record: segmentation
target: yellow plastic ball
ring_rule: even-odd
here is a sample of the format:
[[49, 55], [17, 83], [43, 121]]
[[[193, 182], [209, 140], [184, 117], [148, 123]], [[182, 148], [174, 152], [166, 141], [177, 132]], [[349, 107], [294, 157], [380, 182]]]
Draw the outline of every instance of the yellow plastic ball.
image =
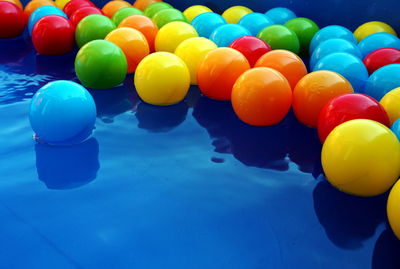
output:
[[322, 149], [322, 164], [326, 177], [331, 184], [340, 190], [349, 194], [361, 196], [372, 196], [379, 195], [387, 191], [395, 182], [398, 178], [400, 173], [400, 144], [394, 134], [385, 126], [375, 121], [363, 119], [356, 119], [344, 123], [338, 126], [330, 133], [325, 142]]
[[198, 67], [200, 62], [208, 52], [212, 50], [217, 48], [217, 45], [209, 39], [201, 37], [193, 37], [182, 42], [176, 49], [175, 54], [183, 60], [186, 64], [189, 70], [191, 79], [191, 85], [197, 85], [197, 73]]
[[398, 119], [400, 118], [400, 87], [386, 93], [384, 97], [381, 99], [380, 103], [384, 108], [388, 115], [391, 123], [392, 124]]
[[142, 100], [147, 103], [155, 105], [171, 105], [182, 101], [188, 92], [190, 85], [190, 73], [185, 63], [177, 56], [171, 53], [165, 52], [156, 52], [145, 57], [138, 65], [134, 76], [134, 82], [137, 92]]
[[377, 21], [372, 21], [363, 24], [356, 29], [354, 33], [354, 35], [356, 38], [358, 42], [359, 42], [366, 37], [372, 34], [380, 32], [384, 32], [392, 34], [396, 36], [397, 36], [397, 34], [393, 28], [389, 25], [383, 22]]
[[236, 23], [245, 15], [253, 12], [252, 10], [246, 7], [242, 6], [234, 6], [227, 9], [223, 12], [222, 17], [229, 23]]
[[62, 10], [64, 7], [70, 0], [55, 0], [55, 3], [58, 8]]
[[397, 181], [397, 182], [393, 187], [389, 195], [387, 203], [387, 214], [389, 222], [390, 225], [394, 233], [397, 237], [399, 240], [400, 238], [400, 181]]
[[213, 12], [211, 9], [205, 6], [201, 5], [195, 5], [186, 9], [183, 13], [187, 19], [189, 23], [197, 16], [203, 13], [212, 12]]
[[185, 40], [194, 37], [199, 37], [194, 27], [189, 24], [184, 22], [177, 21], [173, 22], [167, 24], [161, 28], [158, 32], [156, 36], [155, 43], [155, 47], [156, 51], [164, 51], [174, 53], [179, 44]]

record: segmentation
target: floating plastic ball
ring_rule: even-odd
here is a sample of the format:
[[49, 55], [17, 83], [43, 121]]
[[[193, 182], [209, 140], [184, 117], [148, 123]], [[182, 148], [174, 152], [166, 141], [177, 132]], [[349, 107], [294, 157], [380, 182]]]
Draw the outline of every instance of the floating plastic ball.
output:
[[245, 36], [240, 38], [239, 38], [230, 44], [229, 48], [230, 47], [237, 50], [243, 54], [247, 59], [252, 67], [256, 64], [257, 60], [266, 53], [270, 51], [271, 51], [271, 47], [266, 43], [262, 40], [256, 37], [252, 36]]
[[157, 34], [155, 41], [155, 47], [156, 51], [164, 51], [173, 53], [176, 49], [179, 44], [185, 40], [194, 37], [198, 37], [196, 30], [191, 25], [184, 22], [176, 21], [167, 24], [160, 29]]
[[389, 223], [391, 228], [398, 239], [400, 239], [400, 213], [399, 215], [400, 209], [400, 181], [397, 181], [397, 182], [393, 187], [390, 192], [387, 203], [387, 214]]
[[400, 120], [396, 120], [391, 127], [391, 130], [396, 136], [399, 140], [400, 142]]
[[364, 58], [362, 57], [360, 49], [353, 43], [347, 40], [339, 38], [332, 38], [334, 39], [329, 39], [320, 43], [315, 49], [311, 56], [310, 61], [310, 68], [313, 69], [315, 65], [319, 60], [328, 55], [334, 53], [339, 52], [343, 52], [351, 54], [355, 56], [360, 59]]
[[390, 128], [390, 124], [388, 116], [384, 108], [374, 99], [366, 95], [357, 93], [352, 93], [350, 94], [344, 94], [334, 98], [326, 104], [319, 115], [318, 126], [318, 134], [321, 141], [323, 143], [332, 130], [337, 126], [347, 121], [357, 119], [367, 119], [376, 121]]
[[35, 25], [32, 32], [32, 42], [37, 52], [42, 55], [62, 55], [71, 52], [73, 49], [75, 44], [74, 31], [75, 29], [71, 22], [66, 18], [58, 15], [48, 15], [38, 20]]
[[106, 89], [116, 87], [124, 81], [127, 70], [127, 60], [122, 50], [118, 46], [111, 42], [104, 40], [95, 40], [88, 43], [78, 51], [75, 61], [75, 70], [78, 78], [85, 87], [96, 89]]
[[327, 179], [333, 186], [346, 193], [361, 196], [374, 196], [382, 194], [388, 190], [395, 182], [398, 178], [400, 173], [400, 145], [398, 140], [394, 134], [385, 126], [375, 121], [364, 119], [356, 119], [344, 123], [336, 127], [328, 136], [323, 146], [321, 156], [323, 169]]
[[295, 13], [289, 9], [282, 7], [276, 7], [278, 8], [273, 8], [267, 11], [265, 14], [267, 16], [275, 23], [273, 24], [284, 24], [288, 21], [297, 17]]
[[400, 50], [391, 48], [384, 48], [373, 51], [365, 57], [363, 61], [369, 73], [371, 74], [380, 68], [387, 65], [392, 64], [400, 64]]
[[243, 121], [248, 124], [256, 126], [270, 126], [279, 123], [286, 115], [288, 113], [291, 106], [292, 96], [292, 91], [288, 82], [284, 76], [274, 69], [262, 67], [258, 67], [249, 70], [243, 73], [237, 80], [233, 87], [232, 94], [232, 106], [237, 116]]
[[158, 12], [153, 16], [153, 20], [159, 28], [161, 28], [165, 25], [171, 22], [179, 21], [187, 23], [187, 20], [181, 11], [178, 10], [173, 8], [169, 8], [171, 9], [164, 9]]
[[274, 50], [267, 53], [260, 57], [260, 59], [256, 62], [255, 67], [268, 67], [276, 70], [280, 72], [288, 81], [292, 89], [294, 89], [300, 79], [304, 77], [307, 73], [307, 69], [302, 59], [295, 54], [289, 51], [283, 50]]
[[36, 135], [40, 140], [49, 144], [63, 145], [80, 143], [91, 135], [94, 128], [96, 117], [96, 107], [93, 99], [89, 92], [83, 87], [75, 82], [60, 80], [51, 82], [39, 89], [33, 97], [31, 103], [29, 113], [29, 118], [31, 126]]
[[195, 28], [201, 38], [202, 37], [209, 38], [213, 31], [219, 27], [227, 23], [225, 19], [220, 15], [215, 13], [204, 13], [199, 15], [192, 20], [191, 25]]
[[133, 5], [134, 7], [139, 9], [143, 11], [150, 5], [156, 2], [160, 2], [162, 0], [136, 0]]
[[93, 14], [86, 17], [79, 22], [76, 28], [75, 37], [77, 45], [80, 47], [91, 41], [99, 39], [104, 39], [107, 34], [116, 28], [113, 22], [107, 16], [97, 14]]
[[250, 69], [250, 65], [244, 55], [233, 48], [218, 48], [211, 51], [202, 59], [198, 67], [197, 80], [201, 92], [206, 96], [213, 99], [222, 100], [230, 100], [233, 86], [239, 76], [249, 69]]
[[334, 98], [343, 94], [352, 93], [353, 89], [350, 83], [342, 76], [332, 71], [318, 71], [307, 74], [300, 80], [294, 89], [293, 94], [293, 110], [297, 119], [302, 123], [310, 127], [317, 127], [318, 123], [318, 119], [321, 111], [326, 104]]
[[163, 2], [155, 2], [146, 7], [146, 8], [144, 11], [144, 15], [150, 18], [151, 18], [159, 11], [165, 9], [173, 8], [170, 4]]
[[132, 7], [132, 5], [128, 2], [121, 0], [115, 0], [107, 2], [104, 6], [103, 5], [102, 11], [106, 17], [112, 18], [115, 13], [121, 9], [128, 7]]
[[49, 0], [32, 0], [26, 5], [24, 9], [24, 13], [26, 17], [26, 19], [28, 19], [33, 11], [34, 11], [38, 8], [42, 6], [55, 6], [55, 4], [53, 1]]
[[299, 18], [295, 18], [290, 20], [285, 23], [286, 28], [287, 27], [294, 32], [297, 36], [299, 40], [300, 44], [300, 52], [304, 55], [308, 55], [309, 49], [310, 44], [312, 39], [314, 36], [320, 29], [317, 24], [313, 21], [307, 18], [303, 18], [301, 17]]
[[296, 54], [299, 54], [300, 50], [300, 45], [299, 40], [296, 34], [291, 30], [285, 26], [281, 25], [273, 25], [267, 27], [260, 31], [257, 37], [263, 40], [272, 47], [273, 50], [278, 49], [283, 49], [291, 51]]
[[4, 1], [0, 1], [0, 38], [11, 38], [19, 36], [23, 33], [24, 28], [26, 25], [26, 18], [23, 11], [16, 5], [12, 3]]
[[233, 24], [229, 23], [230, 24], [225, 24], [221, 26], [220, 26], [213, 31], [209, 38], [219, 47], [228, 47], [232, 42], [241, 37], [246, 36], [251, 36], [251, 33], [245, 28], [237, 24]]
[[392, 65], [387, 65], [379, 69], [372, 74], [369, 78], [366, 84], [365, 89], [365, 94], [369, 95], [379, 101], [390, 91], [396, 88], [400, 87], [400, 64], [390, 64]]
[[130, 7], [125, 7], [127, 8], [123, 8], [114, 13], [112, 20], [117, 27], [125, 18], [126, 18], [133, 15], [143, 15], [143, 12], [140, 10], [136, 8]]
[[384, 32], [397, 36], [397, 34], [393, 28], [389, 25], [383, 22], [377, 21], [373, 21], [362, 24], [361, 26], [360, 26], [355, 30], [354, 35], [356, 38], [358, 42], [359, 42], [369, 35], [380, 32]]
[[71, 0], [64, 6], [63, 11], [68, 17], [71, 17], [73, 13], [79, 9], [86, 7], [95, 7], [95, 5], [91, 2], [87, 0]]
[[392, 124], [400, 118], [400, 88], [397, 88], [392, 90], [385, 94], [383, 98], [380, 100], [380, 104], [383, 106], [389, 117], [391, 125]]
[[357, 45], [357, 41], [352, 32], [346, 28], [338, 25], [332, 25], [323, 28], [316, 33], [312, 39], [310, 44], [309, 53], [311, 55], [317, 46], [323, 42], [329, 39], [337, 38], [344, 39]]
[[80, 8], [73, 13], [70, 18], [71, 21], [75, 27], [77, 26], [82, 19], [90, 15], [96, 14], [103, 15], [103, 12], [99, 9], [98, 8], [89, 6], [90, 7], [86, 7]]
[[263, 14], [254, 12], [246, 15], [242, 17], [238, 23], [240, 25], [250, 31], [251, 35], [256, 36], [262, 30], [266, 27], [274, 24], [273, 21]]
[[195, 6], [188, 7], [183, 13], [187, 19], [189, 23], [197, 16], [201, 14], [209, 12], [213, 12], [211, 9], [205, 6], [201, 5], [193, 5]]
[[43, 6], [38, 8], [30, 15], [28, 22], [28, 31], [30, 35], [32, 35], [32, 31], [34, 26], [37, 21], [45, 16], [50, 15], [58, 15], [63, 17], [68, 18], [66, 14], [61, 10], [58, 8], [54, 6]]
[[143, 59], [138, 66], [135, 73], [134, 82], [137, 92], [142, 100], [147, 103], [155, 105], [171, 105], [180, 102], [185, 98], [190, 86], [190, 73], [184, 61], [174, 54], [166, 52], [156, 52]]
[[361, 40], [358, 46], [362, 54], [363, 58], [365, 57], [372, 52], [378, 49], [385, 48], [391, 48], [400, 49], [400, 40], [398, 37], [388, 33], [384, 33], [382, 32], [380, 33], [375, 33], [368, 36]]
[[250, 9], [246, 7], [242, 6], [234, 6], [227, 9], [223, 12], [222, 16], [228, 23], [232, 23], [233, 24], [238, 23], [241, 18], [247, 14], [254, 12]]
[[21, 2], [19, 1], [21, 0], [1, 0], [4, 1], [9, 2], [14, 4], [22, 10], [23, 10], [23, 6]]
[[200, 61], [204, 58], [206, 54], [212, 50], [217, 48], [216, 44], [210, 40], [202, 37], [193, 37], [186, 40], [179, 44], [174, 53], [185, 62], [189, 70], [191, 79], [191, 85], [197, 85], [197, 74], [198, 68]]
[[324, 57], [317, 62], [312, 70], [314, 71], [321, 70], [328, 70], [333, 71], [338, 73], [344, 77], [349, 81], [356, 92], [364, 92], [365, 86], [368, 79], [368, 72], [362, 61], [358, 58], [352, 54], [339, 52], [330, 54]]
[[65, 6], [70, 0], [56, 0], [54, 1], [56, 6], [62, 10]]
[[125, 54], [128, 66], [127, 73], [133, 73], [140, 61], [150, 53], [150, 50], [147, 41], [145, 37], [142, 33], [137, 30], [126, 27], [118, 28], [110, 32], [104, 39], [117, 45]]
[[150, 50], [150, 52], [154, 52], [155, 50], [155, 39], [158, 32], [158, 28], [154, 22], [149, 18], [143, 15], [133, 15], [124, 19], [119, 25], [119, 27], [129, 27], [137, 30], [141, 32], [146, 38], [148, 42]]

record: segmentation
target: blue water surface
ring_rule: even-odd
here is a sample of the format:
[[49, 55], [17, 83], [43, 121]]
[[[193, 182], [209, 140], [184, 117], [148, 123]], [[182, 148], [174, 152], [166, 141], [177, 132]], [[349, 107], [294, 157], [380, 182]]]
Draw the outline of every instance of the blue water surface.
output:
[[296, 121], [292, 113], [279, 125], [272, 127], [252, 127], [243, 123], [235, 116], [229, 102], [214, 101], [200, 95], [197, 88], [193, 87], [184, 102], [168, 107], [155, 107], [141, 102], [133, 87], [132, 75], [128, 76], [124, 84], [114, 89], [91, 91], [98, 109], [98, 116], [93, 137], [81, 144], [68, 147], [52, 147], [34, 142], [28, 119], [28, 110], [31, 97], [43, 84], [58, 79], [77, 80], [73, 69], [74, 53], [65, 56], [49, 57], [36, 55], [26, 34], [20, 38], [0, 41], [0, 247], [0, 268], [58, 268], [102, 268], [245, 269], [278, 268], [365, 269], [400, 268], [400, 244], [388, 227], [385, 210], [387, 194], [373, 198], [352, 197], [336, 190], [323, 178], [320, 162], [321, 145], [315, 130], [303, 126]]

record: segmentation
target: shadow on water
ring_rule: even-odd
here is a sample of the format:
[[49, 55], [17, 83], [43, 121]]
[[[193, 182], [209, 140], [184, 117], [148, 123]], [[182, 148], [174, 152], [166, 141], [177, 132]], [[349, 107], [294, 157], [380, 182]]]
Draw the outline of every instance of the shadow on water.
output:
[[372, 264], [371, 269], [400, 269], [400, 240], [396, 238], [392, 231], [388, 227], [388, 230], [383, 231], [376, 242], [372, 258]]
[[36, 62], [35, 69], [37, 74], [40, 74], [52, 76], [54, 80], [73, 80], [76, 82], [78, 81], [75, 74], [74, 64], [77, 51], [72, 52], [64, 55], [56, 56], [45, 56], [37, 54], [36, 57]]
[[45, 184], [48, 189], [59, 190], [74, 189], [85, 185], [94, 180], [100, 167], [99, 160], [99, 144], [95, 138], [91, 138], [80, 144], [68, 146], [52, 146], [45, 144], [41, 144], [37, 143], [35, 146], [36, 160], [36, 165], [38, 177]]
[[8, 65], [16, 67], [20, 67], [32, 63], [27, 61], [28, 59], [32, 61], [31, 57], [27, 57], [30, 53], [33, 58], [35, 53], [32, 43], [26, 35], [15, 38], [9, 39], [0, 39], [0, 65]]
[[377, 227], [386, 220], [386, 208], [387, 194], [375, 197], [366, 198], [348, 195], [338, 190], [332, 186], [326, 181], [320, 181], [313, 191], [314, 209], [320, 223], [323, 227], [329, 239], [336, 245], [341, 248], [350, 249], [357, 249], [362, 247], [364, 241], [373, 236]]

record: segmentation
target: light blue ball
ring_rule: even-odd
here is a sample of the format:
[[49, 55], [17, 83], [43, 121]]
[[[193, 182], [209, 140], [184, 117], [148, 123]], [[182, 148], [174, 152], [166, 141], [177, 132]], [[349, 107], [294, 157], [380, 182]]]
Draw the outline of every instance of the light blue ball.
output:
[[44, 6], [37, 8], [30, 16], [28, 22], [28, 29], [29, 35], [32, 35], [32, 33], [35, 23], [40, 19], [45, 16], [50, 15], [58, 15], [63, 17], [68, 18], [66, 14], [60, 9], [54, 6]]
[[400, 49], [400, 39], [397, 37], [391, 34], [383, 32], [378, 32], [380, 33], [375, 33], [368, 36], [361, 40], [358, 46], [362, 54], [363, 58], [367, 56], [370, 53], [378, 49], [385, 48], [391, 48]]
[[395, 134], [399, 141], [400, 139], [400, 119], [397, 119], [393, 124], [390, 129], [391, 129], [391, 131]]
[[357, 41], [355, 37], [351, 31], [346, 28], [342, 26], [336, 25], [332, 25], [323, 28], [318, 31], [314, 36], [311, 41], [309, 50], [310, 56], [318, 45], [324, 41], [329, 40], [327, 39], [339, 38], [347, 40], [357, 45]]
[[250, 31], [250, 32], [253, 36], [257, 36], [258, 33], [266, 27], [274, 24], [274, 22], [265, 15], [261, 13], [257, 13], [255, 12], [253, 13], [249, 13], [242, 17], [238, 23], [240, 25]]
[[364, 90], [366, 82], [368, 78], [368, 72], [362, 61], [354, 55], [347, 53], [339, 52], [337, 53], [333, 53], [326, 56], [319, 60], [314, 67], [314, 71], [321, 70], [326, 70], [333, 71], [340, 74], [348, 80], [351, 84], [355, 92], [362, 93]]
[[60, 80], [51, 82], [39, 89], [33, 97], [30, 105], [29, 118], [32, 128], [36, 135], [40, 140], [49, 144], [61, 145], [74, 144], [81, 142], [90, 136], [94, 128], [96, 117], [96, 105], [90, 93], [81, 85], [71, 81]]
[[225, 19], [220, 15], [212, 12], [206, 12], [208, 13], [204, 13], [197, 16], [192, 20], [191, 24], [195, 29], [201, 38], [202, 37], [209, 38], [212, 32], [218, 27], [227, 23]]
[[218, 47], [228, 47], [232, 42], [241, 37], [246, 36], [251, 36], [251, 33], [245, 28], [244, 27], [237, 24], [226, 24], [219, 27], [213, 31], [210, 37], [210, 40], [214, 42]]
[[349, 41], [344, 39], [334, 38], [335, 39], [331, 39], [324, 41], [317, 46], [311, 56], [310, 61], [310, 65], [311, 71], [315, 65], [319, 60], [328, 55], [332, 53], [339, 52], [344, 52], [349, 53], [355, 56], [360, 59], [362, 59], [362, 56], [359, 48], [353, 43]]
[[284, 24], [288, 21], [297, 17], [295, 13], [289, 9], [282, 7], [276, 7], [278, 8], [273, 8], [267, 11], [265, 14], [268, 17], [275, 23], [273, 24]]
[[366, 85], [365, 94], [369, 95], [379, 101], [380, 101], [385, 94], [394, 89], [400, 86], [400, 64], [391, 64], [382, 67], [374, 72], [369, 78]]

